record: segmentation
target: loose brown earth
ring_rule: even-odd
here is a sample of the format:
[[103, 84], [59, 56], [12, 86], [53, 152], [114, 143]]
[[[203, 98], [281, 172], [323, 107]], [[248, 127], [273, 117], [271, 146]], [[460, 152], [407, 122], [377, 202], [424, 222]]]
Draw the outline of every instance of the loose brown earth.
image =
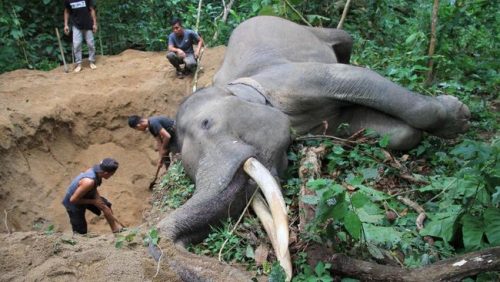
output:
[[[147, 116], [160, 114], [174, 117], [178, 106], [182, 99], [191, 93], [193, 78], [177, 79], [173, 68], [169, 65], [162, 52], [145, 52], [128, 50], [118, 55], [98, 57], [96, 70], [90, 70], [86, 64], [81, 73], [64, 73], [62, 66], [49, 72], [26, 70], [18, 70], [0, 75], [0, 213], [2, 220], [0, 226], [0, 281], [37, 280], [64, 281], [74, 280], [95, 281], [134, 281], [151, 280], [156, 272], [156, 266], [146, 253], [145, 248], [128, 248], [117, 250], [114, 246], [114, 239], [105, 220], [88, 213], [89, 229], [96, 237], [78, 237], [74, 246], [68, 243], [71, 237], [71, 229], [67, 215], [61, 201], [72, 178], [105, 157], [114, 157], [119, 161], [120, 167], [116, 174], [99, 188], [101, 194], [112, 202], [115, 214], [119, 220], [129, 227], [149, 225], [145, 221], [151, 211], [149, 185], [153, 177], [158, 156], [155, 150], [155, 142], [149, 133], [143, 133], [130, 129], [127, 124], [127, 117], [132, 114]], [[209, 85], [213, 76], [222, 61], [224, 46], [205, 50], [197, 88]], [[173, 281], [175, 276], [163, 268], [156, 277], [163, 281]], [[48, 236], [44, 233], [50, 225], [54, 225], [56, 233]]]

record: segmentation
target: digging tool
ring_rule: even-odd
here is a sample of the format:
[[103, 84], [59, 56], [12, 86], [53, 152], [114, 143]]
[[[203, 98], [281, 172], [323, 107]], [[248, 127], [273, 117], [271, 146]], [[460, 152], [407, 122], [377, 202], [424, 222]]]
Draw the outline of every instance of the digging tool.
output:
[[[160, 170], [163, 165], [163, 163], [168, 164], [166, 163], [170, 164], [170, 158], [169, 156], [165, 156], [161, 159], [165, 162], [162, 162], [162, 165], [158, 166], [153, 180], [152, 181], [149, 186], [149, 190], [152, 190], [155, 184], [158, 177], [159, 173]], [[167, 167], [168, 169], [168, 166]]]
[[162, 166], [163, 165], [159, 166], [158, 166], [154, 177], [149, 186], [149, 190], [152, 190], [154, 186], [156, 183], [157, 178], [160, 170]]
[[61, 54], [64, 66], [64, 69], [65, 73], [68, 73], [68, 68], [65, 59], [64, 51], [62, 45], [60, 37], [58, 30], [58, 28], [55, 28], [56, 33], [58, 41], [59, 47]]
[[194, 75], [193, 82], [192, 92], [194, 93], [197, 89], [197, 85], [199, 72], [201, 68], [200, 64], [202, 56], [203, 56], [204, 49], [202, 46], [202, 48], [199, 55], [197, 59], [197, 67]]
[[112, 219], [117, 223], [123, 227], [121, 228], [123, 228], [127, 227], [119, 221], [112, 213], [111, 215]]

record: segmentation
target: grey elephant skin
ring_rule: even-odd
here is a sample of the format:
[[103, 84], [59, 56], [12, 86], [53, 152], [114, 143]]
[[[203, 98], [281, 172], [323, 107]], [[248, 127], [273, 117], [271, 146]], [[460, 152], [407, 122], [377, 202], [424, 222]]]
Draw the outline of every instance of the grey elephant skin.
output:
[[370, 70], [349, 64], [353, 39], [343, 30], [305, 27], [280, 18], [263, 16], [249, 19], [238, 26], [232, 33], [222, 66], [214, 78], [213, 86], [199, 90], [190, 96], [181, 104], [177, 114], [177, 143], [182, 155], [182, 163], [187, 173], [195, 182], [196, 190], [191, 199], [160, 222], [159, 227], [163, 234], [178, 244], [195, 243], [205, 238], [210, 226], [216, 226], [225, 218], [239, 214], [257, 186], [243, 171], [241, 167], [244, 161], [250, 157], [256, 158], [277, 177], [287, 167], [286, 151], [292, 140], [291, 131], [298, 135], [323, 132], [325, 120], [329, 126], [327, 134], [337, 134], [336, 130], [339, 125], [345, 123], [349, 124], [346, 134], [355, 132], [362, 128], [370, 128], [382, 135], [389, 134], [390, 138], [389, 148], [400, 150], [411, 149], [419, 143], [424, 132], [446, 138], [452, 138], [468, 130], [469, 109], [453, 96], [428, 97], [415, 93], [395, 84]]

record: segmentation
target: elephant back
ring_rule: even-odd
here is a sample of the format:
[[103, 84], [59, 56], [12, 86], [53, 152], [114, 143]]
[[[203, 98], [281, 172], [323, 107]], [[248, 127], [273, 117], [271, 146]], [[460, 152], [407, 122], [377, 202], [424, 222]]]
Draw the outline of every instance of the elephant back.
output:
[[214, 84], [219, 85], [224, 85], [231, 81], [240, 77], [247, 77], [255, 75], [267, 67], [280, 64], [304, 62], [336, 63], [337, 59], [331, 45], [326, 42], [315, 34], [311, 29], [277, 17], [267, 16], [260, 16], [249, 19], [238, 26], [233, 32], [230, 38], [222, 66], [214, 78]]

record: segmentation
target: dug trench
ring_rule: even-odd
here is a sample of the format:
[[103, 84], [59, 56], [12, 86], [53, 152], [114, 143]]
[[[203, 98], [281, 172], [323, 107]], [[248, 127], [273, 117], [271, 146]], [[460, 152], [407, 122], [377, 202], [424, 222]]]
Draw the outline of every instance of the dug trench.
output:
[[[84, 63], [81, 73], [64, 73], [63, 66], [50, 71], [18, 70], [0, 75], [0, 212], [2, 220], [0, 227], [0, 248], [2, 252], [0, 281], [15, 281], [25, 276], [40, 280], [47, 280], [75, 278], [94, 279], [99, 267], [112, 274], [112, 280], [137, 281], [137, 277], [148, 280], [156, 273], [155, 265], [142, 250], [129, 250], [131, 257], [120, 260], [112, 258], [115, 253], [111, 232], [105, 220], [88, 212], [89, 232], [95, 234], [95, 238], [80, 238], [81, 242], [75, 245], [59, 244], [71, 230], [68, 217], [61, 201], [72, 178], [105, 157], [114, 157], [120, 164], [120, 168], [112, 178], [104, 180], [99, 192], [112, 202], [116, 217], [128, 227], [143, 225], [151, 208], [149, 185], [156, 171], [155, 166], [158, 158], [153, 137], [148, 133], [142, 133], [128, 128], [127, 117], [133, 113], [144, 116], [161, 115], [175, 117], [177, 107], [183, 98], [191, 93], [193, 78], [177, 79], [163, 52], [145, 52], [128, 50], [116, 56], [98, 56], [97, 70], [92, 70]], [[222, 61], [224, 47], [206, 49], [197, 86], [202, 87], [209, 85], [214, 74]], [[137, 266], [141, 275], [133, 276], [122, 267], [133, 269]], [[85, 274], [78, 272], [73, 264], [87, 267]], [[170, 274], [160, 271], [158, 278], [167, 279]], [[55, 233], [50, 236], [43, 235], [49, 229]], [[140, 251], [144, 261], [135, 259]]]

